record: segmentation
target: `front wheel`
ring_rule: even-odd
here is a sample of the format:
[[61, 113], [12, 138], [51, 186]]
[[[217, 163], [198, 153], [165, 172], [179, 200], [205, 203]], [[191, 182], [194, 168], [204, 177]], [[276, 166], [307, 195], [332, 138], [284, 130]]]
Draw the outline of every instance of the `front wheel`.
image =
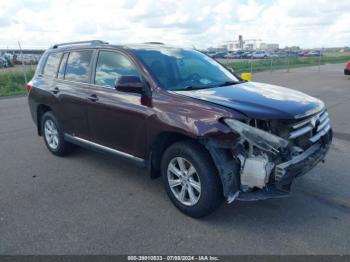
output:
[[222, 187], [217, 171], [209, 154], [204, 148], [195, 142], [191, 141], [182, 141], [174, 144], [167, 149], [164, 154], [161, 167], [163, 180], [168, 196], [177, 208], [184, 213], [192, 217], [198, 218], [209, 214], [219, 207], [223, 200]]

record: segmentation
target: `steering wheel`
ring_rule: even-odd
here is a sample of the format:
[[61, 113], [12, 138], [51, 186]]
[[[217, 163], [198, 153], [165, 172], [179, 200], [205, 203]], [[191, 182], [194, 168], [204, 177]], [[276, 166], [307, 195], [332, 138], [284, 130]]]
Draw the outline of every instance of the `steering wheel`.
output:
[[197, 81], [201, 79], [201, 76], [197, 73], [193, 73], [191, 74], [187, 77], [186, 78], [187, 82], [188, 80]]

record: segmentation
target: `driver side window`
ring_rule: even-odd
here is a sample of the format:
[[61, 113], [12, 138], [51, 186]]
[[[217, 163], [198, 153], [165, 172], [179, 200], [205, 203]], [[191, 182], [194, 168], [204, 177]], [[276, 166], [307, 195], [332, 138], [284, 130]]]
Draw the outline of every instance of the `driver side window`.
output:
[[109, 88], [114, 88], [116, 82], [120, 76], [136, 76], [140, 77], [138, 71], [132, 62], [124, 55], [120, 53], [111, 51], [100, 51], [99, 53], [96, 67], [95, 82], [96, 85], [105, 86]]

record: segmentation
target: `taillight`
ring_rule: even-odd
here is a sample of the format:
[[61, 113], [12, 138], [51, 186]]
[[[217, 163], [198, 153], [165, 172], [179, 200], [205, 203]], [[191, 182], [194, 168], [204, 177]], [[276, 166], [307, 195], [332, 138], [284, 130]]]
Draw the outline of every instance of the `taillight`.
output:
[[27, 92], [29, 93], [32, 89], [33, 88], [32, 81], [31, 81], [27, 83], [26, 86]]

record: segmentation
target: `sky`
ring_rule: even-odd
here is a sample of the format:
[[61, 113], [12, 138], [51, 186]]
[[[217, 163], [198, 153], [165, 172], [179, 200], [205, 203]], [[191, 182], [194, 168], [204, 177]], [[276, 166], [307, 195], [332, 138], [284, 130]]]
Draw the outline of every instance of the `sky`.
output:
[[200, 49], [218, 45], [225, 41], [236, 40], [241, 33], [245, 39], [259, 39], [263, 42], [270, 43], [279, 43], [280, 47], [296, 45], [305, 48], [316, 48], [350, 46], [350, 0], [344, 0], [247, 0], [223, 0], [219, 1], [209, 0], [50, 0], [0, 0], [0, 48], [17, 48], [19, 40], [23, 48], [46, 48], [56, 43], [93, 39], [99, 39], [114, 43], [136, 43], [152, 41], [158, 41], [173, 45], [193, 47]]

